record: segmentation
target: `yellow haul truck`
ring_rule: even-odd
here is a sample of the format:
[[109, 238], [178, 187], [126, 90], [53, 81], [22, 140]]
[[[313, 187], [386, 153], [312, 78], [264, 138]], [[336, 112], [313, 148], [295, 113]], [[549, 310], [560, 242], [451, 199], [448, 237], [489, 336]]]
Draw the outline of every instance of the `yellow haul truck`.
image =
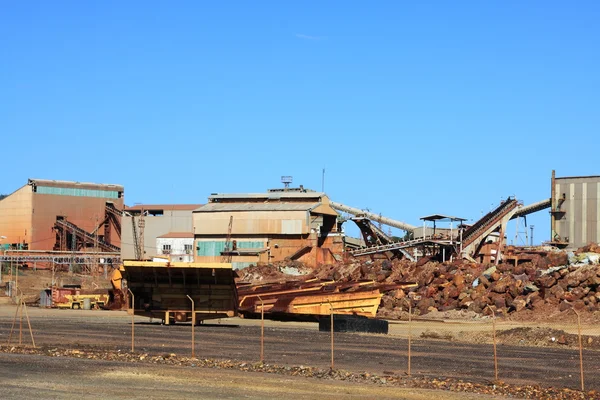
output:
[[190, 322], [197, 324], [204, 320], [237, 316], [237, 292], [235, 282], [236, 273], [230, 263], [197, 263], [175, 262], [123, 261], [123, 277], [127, 282], [127, 287], [131, 292], [129, 298], [130, 311], [137, 315], [160, 319], [166, 324], [171, 324], [177, 322]]

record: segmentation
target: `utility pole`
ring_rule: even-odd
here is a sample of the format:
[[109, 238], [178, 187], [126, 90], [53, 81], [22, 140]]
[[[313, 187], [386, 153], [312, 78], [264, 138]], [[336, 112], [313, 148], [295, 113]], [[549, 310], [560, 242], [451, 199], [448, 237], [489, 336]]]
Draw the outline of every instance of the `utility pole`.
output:
[[530, 246], [534, 247], [533, 246], [534, 241], [533, 239], [534, 225], [530, 225], [531, 234], [530, 237]]

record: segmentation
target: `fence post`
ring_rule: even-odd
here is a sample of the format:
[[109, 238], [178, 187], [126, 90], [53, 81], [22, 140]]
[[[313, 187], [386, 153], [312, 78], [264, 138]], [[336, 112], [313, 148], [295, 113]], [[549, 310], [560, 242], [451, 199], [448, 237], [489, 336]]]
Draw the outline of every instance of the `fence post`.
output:
[[133, 354], [134, 350], [134, 342], [135, 332], [134, 327], [135, 307], [135, 298], [133, 293], [128, 287], [128, 290], [131, 295], [131, 313], [132, 317], [131, 322], [131, 351]]
[[334, 370], [334, 309], [329, 299], [328, 301], [330, 308], [330, 321], [331, 325], [330, 329], [331, 343], [331, 370]]
[[411, 346], [412, 326], [412, 317], [411, 319], [412, 311], [412, 300], [409, 300], [409, 314], [408, 319], [409, 317], [408, 334], [408, 367], [407, 374], [410, 378], [411, 374]]
[[498, 381], [498, 374], [497, 353], [496, 332], [495, 312], [488, 304], [487, 309], [488, 307], [492, 314], [493, 334], [493, 339], [494, 361], [494, 367], [495, 381]]
[[196, 357], [195, 356], [195, 324], [196, 320], [195, 309], [195, 304], [193, 299], [188, 295], [186, 295], [191, 302], [192, 304], [192, 358]]
[[264, 303], [261, 297], [257, 296], [259, 300], [261, 303], [261, 340], [260, 357], [260, 361], [262, 365], [264, 362]]
[[583, 354], [583, 352], [581, 326], [580, 314], [574, 308], [573, 310], [577, 316], [578, 330], [579, 351], [580, 361], [580, 375], [581, 387], [581, 391], [585, 391], [584, 380]]

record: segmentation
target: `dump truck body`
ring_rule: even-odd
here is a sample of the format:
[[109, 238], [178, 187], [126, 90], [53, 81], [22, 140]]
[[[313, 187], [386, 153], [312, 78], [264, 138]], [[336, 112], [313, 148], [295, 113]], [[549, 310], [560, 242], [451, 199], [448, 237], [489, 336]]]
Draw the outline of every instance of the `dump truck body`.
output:
[[[232, 317], [237, 315], [237, 292], [235, 282], [236, 274], [230, 263], [206, 263], [123, 261], [123, 276], [127, 281], [127, 286], [133, 295], [129, 298], [130, 309], [137, 315], [160, 319], [166, 324], [191, 321], [197, 323], [209, 319]], [[195, 308], [192, 314], [192, 300]]]

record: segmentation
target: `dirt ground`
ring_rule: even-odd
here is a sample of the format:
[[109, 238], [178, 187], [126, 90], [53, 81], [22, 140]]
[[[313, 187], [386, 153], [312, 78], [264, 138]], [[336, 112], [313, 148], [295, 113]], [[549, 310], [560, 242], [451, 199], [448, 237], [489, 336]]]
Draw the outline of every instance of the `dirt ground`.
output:
[[[423, 332], [445, 332], [463, 338], [484, 332], [491, 327], [488, 323], [443, 322], [419, 321], [410, 326], [413, 336], [411, 350], [413, 376], [431, 379], [447, 379], [471, 382], [487, 387], [494, 378], [493, 349], [489, 343], [465, 343], [454, 339], [434, 338]], [[36, 342], [41, 351], [54, 357], [66, 348], [84, 352], [101, 351], [115, 355], [129, 353], [131, 344], [131, 318], [126, 312], [42, 309], [30, 307], [28, 311], [32, 325]], [[360, 376], [366, 374], [372, 377], [396, 379], [406, 376], [408, 347], [407, 334], [408, 324], [395, 322], [390, 328], [390, 335], [335, 333], [335, 368]], [[498, 349], [499, 380], [514, 385], [539, 385], [543, 387], [567, 387], [575, 389], [579, 387], [579, 354], [576, 349], [562, 346], [544, 348], [521, 345], [499, 344]], [[265, 363], [289, 368], [301, 366], [326, 370], [330, 367], [331, 357], [329, 332], [319, 332], [317, 323], [265, 321]], [[229, 360], [233, 364], [258, 362], [260, 353], [260, 320], [247, 320], [234, 318], [196, 327], [196, 357], [202, 359]], [[189, 357], [191, 352], [191, 326], [187, 324], [165, 326], [141, 317], [135, 317], [136, 353], [145, 357], [166, 357], [170, 354]], [[584, 350], [586, 389], [600, 389], [600, 351]], [[6, 344], [16, 308], [1, 306], [0, 311], [0, 344]], [[29, 338], [25, 330], [22, 342], [28, 343]], [[297, 398], [304, 398], [300, 391]], [[335, 398], [335, 392], [331, 392], [331, 398]]]
[[[123, 399], [188, 399], [192, 398], [213, 399], [280, 399], [284, 398], [303, 399], [356, 399], [361, 398], [425, 400], [439, 396], [439, 391], [413, 388], [386, 387], [348, 382], [320, 380], [301, 377], [285, 376], [263, 373], [251, 373], [233, 370], [141, 364], [72, 358], [68, 359], [26, 355], [0, 354], [0, 383], [3, 399], [43, 398], [48, 399], [95, 399], [100, 398]], [[444, 398], [452, 400], [465, 399], [495, 399], [500, 397], [480, 394], [444, 392]]]

